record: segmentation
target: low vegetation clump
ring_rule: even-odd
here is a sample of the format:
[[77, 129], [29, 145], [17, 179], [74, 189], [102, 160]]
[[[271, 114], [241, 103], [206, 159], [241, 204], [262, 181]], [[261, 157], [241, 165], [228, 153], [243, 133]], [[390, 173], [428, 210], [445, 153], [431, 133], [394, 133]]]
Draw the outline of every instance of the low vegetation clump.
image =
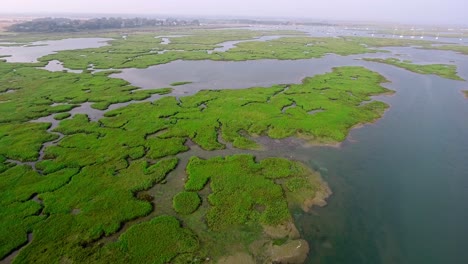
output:
[[369, 61], [383, 63], [406, 69], [413, 72], [421, 74], [433, 74], [444, 78], [456, 80], [464, 81], [464, 79], [457, 75], [457, 69], [456, 65], [438, 64], [425, 64], [423, 65], [419, 64], [415, 64], [410, 61], [403, 61], [398, 59], [392, 58], [385, 59], [371, 58], [367, 58], [363, 60]]
[[201, 200], [199, 196], [196, 192], [182, 192], [173, 197], [173, 206], [176, 212], [177, 212], [184, 215], [190, 214], [197, 210], [201, 203]]
[[71, 114], [66, 112], [64, 113], [60, 113], [55, 115], [54, 118], [56, 120], [62, 120], [70, 117], [71, 115]]
[[190, 81], [182, 81], [180, 82], [175, 82], [170, 84], [170, 86], [179, 86], [193, 83]]
[[150, 138], [146, 140], [146, 146], [148, 149], [147, 153], [147, 157], [152, 159], [156, 159], [172, 155], [175, 155], [181, 152], [184, 152], [190, 149], [184, 144], [187, 139], [174, 137], [175, 138]]

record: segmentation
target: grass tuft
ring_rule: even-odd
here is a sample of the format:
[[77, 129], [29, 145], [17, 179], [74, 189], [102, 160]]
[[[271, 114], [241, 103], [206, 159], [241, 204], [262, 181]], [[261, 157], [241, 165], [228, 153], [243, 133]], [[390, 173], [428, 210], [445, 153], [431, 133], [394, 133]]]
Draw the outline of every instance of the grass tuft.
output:
[[176, 212], [180, 214], [187, 215], [192, 213], [196, 211], [201, 204], [201, 200], [199, 196], [196, 192], [179, 192], [173, 199], [173, 206]]

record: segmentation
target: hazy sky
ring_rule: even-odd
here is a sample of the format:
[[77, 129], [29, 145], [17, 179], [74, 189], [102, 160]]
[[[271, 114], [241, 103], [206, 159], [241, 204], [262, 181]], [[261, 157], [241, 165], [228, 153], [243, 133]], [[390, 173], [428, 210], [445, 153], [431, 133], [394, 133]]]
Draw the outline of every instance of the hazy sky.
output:
[[153, 14], [196, 15], [241, 16], [270, 17], [274, 16], [289, 17], [297, 17], [315, 19], [358, 20], [372, 20], [415, 23], [422, 22], [468, 24], [468, 0], [318, 0], [195, 0], [0, 0], [0, 13], [41, 12], [55, 13], [59, 12], [76, 13], [110, 13]]

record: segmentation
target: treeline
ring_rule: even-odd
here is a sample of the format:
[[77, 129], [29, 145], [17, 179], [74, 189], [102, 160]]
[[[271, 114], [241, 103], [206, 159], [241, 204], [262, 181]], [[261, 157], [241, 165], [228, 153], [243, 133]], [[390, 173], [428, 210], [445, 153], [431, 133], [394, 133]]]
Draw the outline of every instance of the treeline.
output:
[[83, 20], [63, 18], [42, 18], [12, 25], [7, 30], [14, 32], [73, 32], [85, 30], [113, 29], [147, 27], [161, 26], [185, 26], [189, 25], [194, 26], [199, 26], [200, 24], [198, 20], [187, 21], [170, 18], [164, 20], [141, 18], [96, 18], [87, 20]]
[[295, 25], [318, 26], [333, 26], [335, 25], [327, 22], [315, 22], [297, 21], [275, 20], [263, 20], [241, 19], [215, 19], [217, 20], [210, 19], [202, 20], [202, 22], [209, 24], [240, 24], [259, 25], [277, 26], [286, 25]]

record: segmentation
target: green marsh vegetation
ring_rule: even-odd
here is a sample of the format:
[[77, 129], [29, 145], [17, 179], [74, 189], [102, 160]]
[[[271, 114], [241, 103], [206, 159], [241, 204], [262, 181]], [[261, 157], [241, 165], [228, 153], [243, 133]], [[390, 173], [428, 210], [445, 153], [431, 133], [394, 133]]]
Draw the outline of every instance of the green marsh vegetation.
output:
[[[139, 33], [129, 34], [126, 39], [120, 37], [116, 38], [109, 43], [112, 45], [94, 49], [87, 49], [66, 51], [42, 57], [40, 61], [48, 61], [56, 59], [63, 61], [66, 68], [81, 69], [85, 70], [92, 64], [97, 69], [108, 69], [112, 68], [116, 69], [129, 68], [145, 68], [152, 65], [162, 64], [177, 60], [202, 60], [216, 57], [207, 53], [208, 50], [212, 50], [220, 46], [218, 44], [228, 41], [255, 39], [263, 36], [282, 35], [302, 35], [302, 32], [294, 31], [262, 31], [236, 30], [200, 30], [178, 31], [166, 31], [147, 33]], [[165, 34], [170, 41], [170, 44], [161, 44]], [[162, 55], [157, 52], [164, 52]], [[171, 37], [171, 35], [176, 35], [176, 37]]]
[[35, 119], [57, 113], [67, 112], [81, 104], [87, 102], [92, 102], [92, 108], [104, 110], [111, 104], [145, 99], [149, 97], [153, 94], [165, 94], [171, 91], [169, 88], [148, 90], [140, 90], [136, 87], [132, 86], [127, 82], [122, 80], [108, 77], [111, 72], [102, 72], [94, 74], [85, 73], [81, 74], [75, 74], [59, 72], [51, 72], [44, 70], [34, 68], [38, 66], [45, 66], [42, 64], [24, 64], [8, 63], [0, 61], [0, 113], [0, 123], [11, 122], [21, 122]]
[[199, 243], [198, 239], [194, 233], [188, 229], [181, 227], [180, 223], [176, 218], [169, 216], [159, 216], [148, 222], [141, 223], [131, 227], [121, 236], [117, 242], [109, 244], [104, 250], [106, 257], [98, 261], [106, 261], [110, 258], [117, 263], [155, 263], [160, 264], [169, 263], [195, 263], [196, 252], [199, 248]]
[[375, 58], [366, 58], [363, 60], [369, 61], [383, 63], [406, 69], [413, 72], [421, 74], [432, 74], [437, 75], [444, 78], [456, 80], [464, 81], [457, 73], [457, 69], [456, 65], [438, 64], [427, 64], [423, 65], [419, 64], [415, 64], [410, 61], [396, 59], [396, 58], [381, 59]]
[[55, 115], [54, 118], [56, 120], [62, 120], [70, 117], [71, 115], [70, 113], [66, 112], [64, 113], [60, 113]]
[[47, 129], [51, 126], [47, 123], [0, 123], [0, 154], [10, 159], [26, 162], [27, 161], [35, 161], [39, 156], [39, 151], [43, 143], [57, 139], [59, 137], [53, 134], [47, 133]]
[[202, 202], [198, 194], [194, 192], [182, 192], [173, 197], [173, 206], [176, 212], [180, 213], [181, 214], [190, 214], [196, 211]]
[[[164, 243], [150, 245], [149, 238], [136, 236], [132, 233], [142, 229], [157, 232], [162, 224], [144, 223], [136, 225], [122, 234], [117, 242], [99, 246], [102, 238], [116, 233], [125, 222], [147, 215], [153, 211], [153, 203], [136, 198], [138, 192], [146, 190], [163, 181], [165, 176], [178, 165], [177, 153], [189, 150], [185, 143], [187, 137], [206, 150], [225, 148], [217, 136], [239, 148], [260, 148], [250, 137], [265, 134], [274, 138], [299, 136], [320, 142], [341, 142], [353, 126], [359, 123], [370, 122], [381, 116], [387, 106], [380, 102], [370, 101], [370, 96], [390, 92], [379, 84], [386, 80], [378, 74], [361, 67], [340, 67], [329, 73], [305, 79], [302, 84], [285, 85], [237, 90], [202, 91], [192, 96], [179, 98], [165, 97], [153, 102], [137, 103], [107, 112], [98, 122], [90, 121], [86, 115], [78, 114], [61, 122], [55, 130], [65, 136], [58, 144], [46, 147], [44, 159], [36, 163], [37, 172], [27, 165], [16, 165], [6, 162], [6, 158], [28, 161], [36, 160], [41, 143], [57, 139], [57, 135], [47, 133], [50, 124], [38, 123], [5, 123], [0, 126], [1, 162], [0, 177], [11, 180], [3, 181], [2, 192], [12, 198], [2, 200], [2, 237], [6, 239], [2, 247], [2, 258], [15, 249], [27, 243], [27, 234], [32, 233], [34, 238], [15, 258], [16, 263], [36, 261], [52, 262], [67, 259], [71, 261], [102, 262], [104, 257], [119, 256], [114, 262], [135, 262], [151, 247], [157, 252], [166, 248], [171, 238]], [[274, 158], [256, 162], [252, 156], [243, 155], [204, 161], [193, 157], [187, 169], [189, 180], [184, 187], [191, 197], [174, 197], [174, 205], [181, 214], [176, 214], [184, 228], [175, 228], [175, 219], [167, 221], [185, 244], [154, 261], [161, 264], [174, 256], [191, 258], [190, 254], [211, 256], [211, 250], [221, 257], [230, 244], [241, 242], [246, 245], [259, 239], [263, 225], [272, 226], [291, 221], [289, 206], [300, 204], [314, 196], [321, 183], [298, 163]], [[208, 242], [221, 235], [229, 224], [248, 227], [246, 231], [221, 244]], [[213, 191], [201, 202], [195, 198], [208, 181]], [[243, 188], [245, 197], [231, 200], [229, 192]], [[194, 231], [200, 242], [200, 250], [194, 241], [189, 229]], [[206, 220], [204, 229], [195, 228], [204, 215]], [[23, 145], [25, 150], [16, 153], [16, 145]], [[38, 129], [37, 133], [30, 134], [32, 128]], [[214, 176], [210, 171], [220, 171]], [[36, 195], [40, 202], [32, 200]]]
[[348, 55], [366, 53], [376, 51], [364, 47], [356, 42], [348, 41], [343, 38], [324, 38], [302, 37], [287, 37], [264, 42], [245, 42], [237, 44], [235, 48], [231, 49], [224, 53], [216, 53], [215, 55], [222, 57], [222, 60], [244, 60], [267, 59], [278, 59], [282, 60], [291, 59], [298, 59], [319, 58], [329, 53], [341, 55]]
[[[318, 143], [335, 143], [344, 140], [350, 129], [357, 124], [371, 122], [380, 117], [388, 106], [382, 102], [372, 101], [372, 96], [392, 92], [380, 85], [386, 81], [381, 75], [361, 67], [341, 67], [322, 75], [306, 78], [299, 84], [256, 87], [240, 90], [210, 90], [179, 98], [168, 96], [153, 102], [137, 103], [106, 112], [104, 118], [93, 122], [83, 113], [70, 117], [69, 111], [83, 102], [91, 102], [94, 109], [106, 109], [110, 104], [144, 99], [155, 93], [169, 93], [170, 89], [139, 90], [125, 81], [108, 77], [110, 72], [72, 74], [38, 69], [54, 56], [60, 57], [66, 63], [85, 69], [92, 63], [102, 68], [144, 67], [162, 62], [146, 56], [168, 56], [165, 60], [209, 58], [232, 60], [267, 58], [290, 59], [321, 56], [332, 51], [342, 55], [370, 52], [357, 41], [298, 37], [290, 37], [267, 42], [244, 42], [222, 55], [205, 53], [223, 41], [254, 38], [266, 33], [222, 30], [218, 32], [199, 31], [198, 35], [174, 38], [163, 48], [160, 39], [149, 33], [134, 34], [125, 40], [114, 40], [111, 46], [95, 49], [62, 52], [43, 58], [41, 63], [31, 64], [0, 63], [0, 189], [0, 238], [0, 260], [22, 246], [14, 263], [40, 262], [141, 263], [144, 259], [156, 263], [183, 263], [206, 257], [220, 257], [239, 245], [242, 250], [268, 259], [264, 249], [261, 254], [249, 251], [249, 245], [260, 239], [278, 247], [300, 237], [295, 235], [290, 211], [292, 207], [308, 208], [316, 197], [327, 189], [318, 175], [297, 162], [278, 158], [270, 158], [258, 161], [252, 155], [238, 155], [208, 159], [191, 158], [186, 169], [188, 179], [172, 199], [173, 214], [169, 216], [158, 212], [158, 201], [148, 197], [141, 199], [139, 194], [157, 185], [164, 189], [164, 178], [179, 165], [178, 153], [189, 151], [188, 138], [206, 150], [224, 149], [224, 141], [242, 149], [261, 149], [253, 138], [262, 135], [280, 139], [296, 135]], [[61, 123], [49, 134], [50, 124], [29, 122], [38, 118], [52, 115]], [[154, 213], [156, 217], [122, 230], [125, 223]], [[42, 144], [58, 139], [60, 133], [64, 138], [45, 149], [43, 159], [37, 161]], [[156, 48], [174, 50], [163, 54], [144, 55]], [[37, 162], [34, 167], [9, 161]], [[127, 62], [129, 54], [142, 61]], [[262, 51], [266, 45], [274, 51]], [[113, 235], [116, 239], [104, 240]]]
[[[300, 207], [307, 211], [312, 204], [311, 200], [320, 195], [325, 198], [330, 194], [328, 187], [321, 179], [319, 174], [313, 172], [300, 163], [280, 158], [267, 158], [257, 162], [254, 156], [240, 154], [226, 157], [214, 157], [206, 160], [195, 157], [191, 158], [186, 169], [188, 178], [182, 191], [177, 196], [188, 193], [199, 194], [203, 197], [204, 205], [189, 215], [181, 216], [185, 223], [199, 235], [204, 246], [203, 252], [215, 259], [240, 252], [255, 256], [256, 260], [261, 260], [267, 263], [271, 262], [271, 247], [280, 246], [299, 241], [300, 237], [292, 219], [291, 207]], [[302, 186], [292, 189], [287, 186], [290, 181], [300, 181]], [[206, 219], [201, 225], [200, 219]], [[291, 250], [288, 254], [294, 254]]]
[[[421, 40], [413, 40], [355, 37], [320, 38], [304, 36], [302, 33], [293, 31], [260, 31], [238, 30], [192, 30], [163, 34], [147, 33], [129, 34], [126, 39], [119, 37], [111, 41], [109, 46], [98, 48], [64, 51], [42, 57], [40, 61], [60, 60], [66, 68], [86, 70], [92, 65], [97, 69], [145, 68], [154, 65], [163, 64], [177, 60], [203, 60], [226, 61], [239, 61], [265, 59], [278, 59], [282, 60], [319, 58], [331, 53], [341, 55], [351, 55], [377, 52], [376, 48], [392, 46], [417, 46], [431, 48], [432, 42]], [[235, 47], [224, 52], [213, 52], [222, 42], [236, 40], [249, 40], [253, 41], [238, 43]], [[267, 41], [256, 41], [253, 39], [263, 36], [275, 36], [276, 34], [284, 37]], [[165, 34], [171, 43], [162, 43]], [[177, 33], [176, 37], [170, 36]]]
[[[263, 225], [275, 226], [290, 221], [291, 217], [284, 191], [291, 191], [289, 188], [283, 188], [281, 184], [277, 184], [274, 180], [289, 179], [302, 180], [303, 186], [292, 191], [297, 191], [302, 188], [309, 189], [317, 188], [321, 186], [312, 186], [307, 177], [309, 173], [301, 164], [283, 159], [277, 158], [269, 158], [257, 163], [252, 155], [235, 155], [224, 158], [216, 157], [206, 161], [196, 157], [191, 158], [187, 168], [188, 180], [185, 185], [185, 189], [191, 192], [182, 192], [176, 196], [201, 191], [209, 181], [211, 192], [208, 197], [210, 208], [206, 215], [208, 227], [213, 230], [223, 230], [236, 227], [251, 222], [257, 222]], [[310, 197], [314, 197], [313, 193]]]
[[370, 122], [381, 116], [387, 105], [381, 102], [371, 101], [371, 96], [391, 92], [379, 84], [386, 81], [381, 75], [361, 67], [342, 67], [333, 69], [333, 72], [304, 79], [302, 84], [275, 86], [268, 88], [253, 88], [238, 90], [214, 90], [202, 91], [193, 96], [182, 97], [179, 101], [172, 97], [166, 97], [152, 104], [139, 104], [107, 112], [105, 118], [100, 121], [107, 126], [124, 128], [131, 131], [146, 126], [153, 117], [152, 113], [141, 117], [140, 112], [151, 113], [162, 112], [155, 116], [165, 116], [159, 138], [189, 138], [206, 150], [222, 149], [226, 146], [217, 141], [219, 134], [225, 142], [232, 143], [235, 148], [254, 149], [260, 147], [247, 136], [267, 135], [273, 138], [285, 138], [291, 136], [300, 136], [315, 142], [332, 143], [343, 141], [351, 128], [356, 124]]

